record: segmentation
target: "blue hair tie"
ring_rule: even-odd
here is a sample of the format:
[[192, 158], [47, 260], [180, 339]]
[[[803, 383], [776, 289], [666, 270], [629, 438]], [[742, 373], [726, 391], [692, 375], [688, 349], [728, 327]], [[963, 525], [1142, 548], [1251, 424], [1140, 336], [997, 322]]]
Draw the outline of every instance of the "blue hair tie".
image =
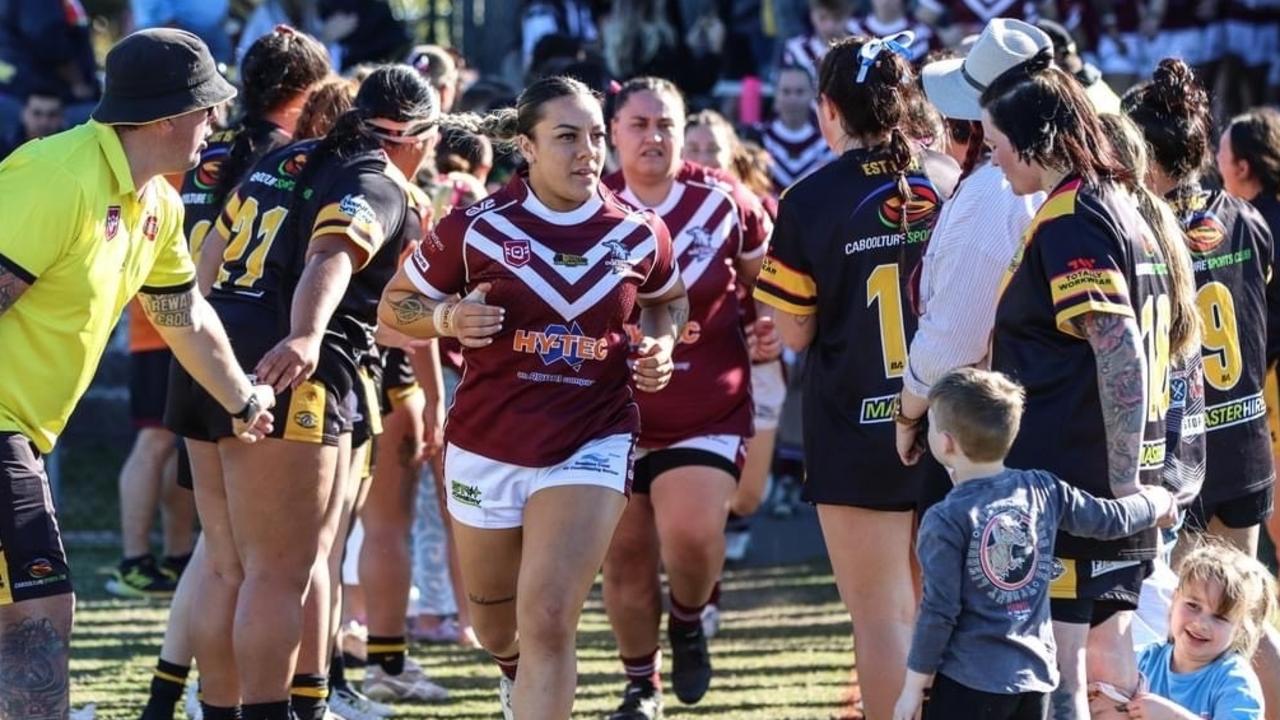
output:
[[860, 65], [856, 83], [861, 84], [865, 81], [868, 69], [872, 66], [883, 51], [888, 50], [910, 60], [911, 54], [909, 47], [916, 41], [913, 31], [904, 31], [882, 38], [875, 38], [865, 43], [859, 51], [859, 59]]

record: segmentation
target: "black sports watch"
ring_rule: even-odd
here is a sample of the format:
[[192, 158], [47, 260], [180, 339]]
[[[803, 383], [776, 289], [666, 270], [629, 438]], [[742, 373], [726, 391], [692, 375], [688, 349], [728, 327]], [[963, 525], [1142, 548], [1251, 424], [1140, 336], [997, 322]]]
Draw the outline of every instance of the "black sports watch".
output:
[[261, 406], [256, 394], [251, 394], [244, 407], [239, 412], [232, 415], [233, 418], [242, 422], [247, 422], [261, 411]]

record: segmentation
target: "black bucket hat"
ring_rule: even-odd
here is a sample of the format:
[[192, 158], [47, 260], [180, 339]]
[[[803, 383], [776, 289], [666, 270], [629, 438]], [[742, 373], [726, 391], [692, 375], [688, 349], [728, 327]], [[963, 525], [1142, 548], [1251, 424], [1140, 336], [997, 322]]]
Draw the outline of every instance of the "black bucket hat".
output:
[[133, 33], [118, 42], [108, 53], [105, 63], [105, 88], [101, 101], [92, 114], [92, 119], [105, 124], [139, 125], [169, 118], [220, 104], [235, 97], [236, 89], [221, 76], [205, 43], [194, 34], [172, 28], [154, 28]]

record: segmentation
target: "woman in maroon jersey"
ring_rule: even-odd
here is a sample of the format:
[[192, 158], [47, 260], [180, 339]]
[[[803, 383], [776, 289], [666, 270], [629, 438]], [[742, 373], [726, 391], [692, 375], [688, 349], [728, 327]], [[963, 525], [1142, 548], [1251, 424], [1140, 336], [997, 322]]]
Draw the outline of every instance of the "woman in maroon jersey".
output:
[[[497, 140], [514, 138], [526, 165], [503, 189], [467, 209], [452, 212], [407, 260], [385, 291], [379, 308], [381, 322], [414, 337], [457, 337], [464, 347], [465, 370], [446, 424], [445, 482], [471, 613], [478, 639], [503, 670], [500, 693], [506, 718], [566, 718], [572, 709], [576, 680], [575, 637], [580, 611], [627, 501], [632, 450], [640, 419], [629, 384], [646, 393], [663, 389], [672, 376], [672, 350], [689, 314], [668, 231], [659, 218], [623, 204], [598, 182], [605, 156], [603, 112], [593, 94], [579, 81], [555, 77], [535, 82], [522, 93], [516, 108], [478, 119], [475, 129]], [[630, 371], [624, 323], [638, 303], [644, 336]], [[529, 658], [515, 681], [520, 650]]]
[[629, 80], [618, 94], [610, 131], [622, 169], [605, 181], [633, 206], [653, 209], [671, 231], [677, 259], [690, 301], [690, 321], [675, 351], [675, 374], [665, 391], [640, 398], [642, 424], [633, 495], [616, 532], [604, 568], [605, 603], [629, 682], [615, 717], [655, 716], [661, 704], [658, 644], [661, 611], [659, 561], [669, 578], [671, 613], [667, 622], [673, 657], [672, 680], [677, 697], [686, 704], [698, 702], [708, 688], [712, 670], [700, 617], [723, 565], [725, 520], [745, 458], [745, 439], [753, 433], [749, 353], [741, 325], [737, 287], [740, 277], [752, 282], [759, 271], [772, 223], [755, 197], [731, 175], [682, 161], [685, 107], [681, 93], [669, 81], [649, 77]]

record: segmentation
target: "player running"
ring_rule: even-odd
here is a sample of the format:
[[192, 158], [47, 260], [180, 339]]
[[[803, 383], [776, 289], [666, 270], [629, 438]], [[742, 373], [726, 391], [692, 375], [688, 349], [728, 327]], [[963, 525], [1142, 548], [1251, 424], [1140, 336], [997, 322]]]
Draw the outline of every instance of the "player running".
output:
[[758, 275], [772, 223], [757, 199], [731, 175], [683, 161], [685, 101], [670, 81], [643, 76], [626, 82], [618, 94], [610, 131], [622, 169], [604, 181], [625, 201], [658, 214], [671, 232], [677, 260], [690, 303], [690, 320], [674, 352], [675, 372], [669, 386], [659, 393], [639, 397], [641, 427], [632, 496], [617, 528], [604, 565], [605, 605], [629, 682], [621, 705], [611, 718], [653, 718], [661, 713], [659, 634], [661, 612], [659, 564], [667, 571], [671, 606], [667, 627], [673, 658], [672, 680], [677, 697], [687, 705], [699, 701], [710, 685], [711, 667], [701, 616], [724, 563], [724, 524], [745, 459], [746, 439], [752, 434], [751, 365], [742, 325], [737, 289], [740, 276], [750, 283]]
[[[472, 618], [479, 641], [501, 667], [500, 693], [506, 718], [564, 718], [570, 716], [576, 682], [575, 636], [581, 609], [625, 505], [631, 477], [631, 454], [640, 419], [629, 384], [644, 392], [659, 392], [672, 377], [671, 353], [688, 319], [688, 306], [665, 225], [651, 213], [632, 210], [598, 183], [605, 156], [605, 130], [599, 101], [577, 80], [554, 77], [535, 82], [522, 93], [516, 108], [488, 116], [477, 130], [497, 140], [515, 140], [526, 166], [503, 189], [467, 209], [452, 212], [409, 259], [384, 293], [380, 321], [414, 337], [456, 336], [463, 343], [466, 368], [446, 425], [446, 485]], [[643, 335], [633, 367], [628, 373], [628, 337], [623, 326], [639, 303]]]

